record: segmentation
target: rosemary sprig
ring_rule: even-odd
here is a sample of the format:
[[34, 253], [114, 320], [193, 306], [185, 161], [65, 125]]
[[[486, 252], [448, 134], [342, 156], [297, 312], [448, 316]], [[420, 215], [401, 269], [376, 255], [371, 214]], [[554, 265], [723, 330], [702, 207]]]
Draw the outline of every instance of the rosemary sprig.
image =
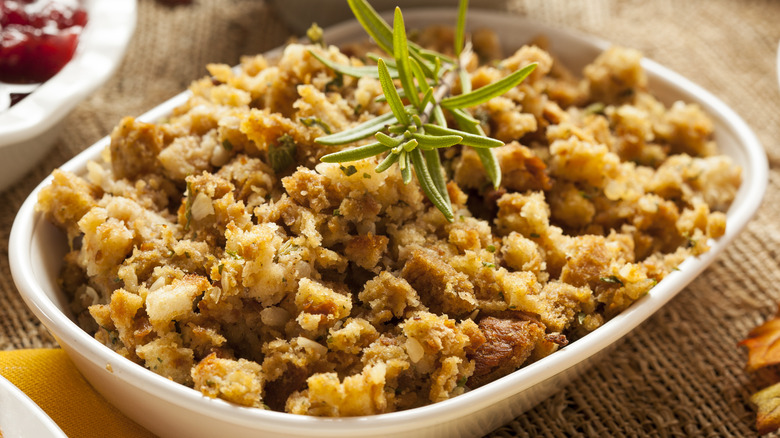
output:
[[[467, 112], [466, 108], [481, 104], [512, 89], [525, 79], [536, 67], [535, 63], [518, 70], [496, 82], [472, 91], [470, 75], [464, 66], [470, 55], [470, 46], [465, 40], [465, 25], [468, 0], [460, 0], [454, 47], [456, 59], [428, 50], [408, 41], [402, 11], [396, 7], [392, 27], [364, 0], [347, 0], [354, 15], [379, 48], [391, 55], [392, 60], [372, 55], [378, 65], [359, 67], [334, 63], [312, 51], [309, 52], [325, 65], [340, 74], [358, 77], [373, 77], [379, 79], [390, 112], [347, 130], [317, 138], [317, 142], [324, 145], [344, 145], [373, 136], [376, 142], [322, 156], [324, 162], [349, 162], [387, 153], [375, 172], [383, 172], [394, 164], [399, 166], [404, 184], [411, 182], [413, 169], [422, 190], [435, 206], [452, 222], [454, 216], [437, 150], [460, 144], [475, 149], [492, 184], [497, 188], [501, 180], [501, 171], [492, 149], [505, 143], [486, 136], [478, 121]], [[444, 109], [450, 113], [458, 128], [447, 127]], [[451, 95], [456, 79], [461, 82], [461, 95]]]

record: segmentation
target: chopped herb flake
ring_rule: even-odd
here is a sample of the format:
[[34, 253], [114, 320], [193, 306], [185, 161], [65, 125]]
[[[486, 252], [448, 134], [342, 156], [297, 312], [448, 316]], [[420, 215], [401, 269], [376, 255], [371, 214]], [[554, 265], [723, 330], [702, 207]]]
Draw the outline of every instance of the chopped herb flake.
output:
[[608, 283], [617, 284], [621, 286], [624, 286], [624, 284], [619, 278], [614, 275], [613, 275], [606, 277], [602, 277], [599, 279], [603, 282]]
[[299, 118], [299, 121], [303, 124], [308, 127], [317, 126], [321, 128], [326, 134], [331, 134], [332, 131], [328, 124], [327, 124], [320, 119], [316, 117], [312, 116], [313, 117], [309, 117]]
[[336, 72], [336, 77], [335, 75], [334, 79], [327, 83], [325, 87], [326, 91], [332, 91], [339, 88], [343, 86], [343, 75], [340, 73]]
[[243, 257], [235, 252], [236, 251], [232, 251], [226, 250], [225, 252], [234, 259], [238, 260], [243, 259]]
[[587, 107], [584, 109], [585, 114], [596, 114], [603, 115], [605, 111], [606, 107], [604, 103], [602, 102], [596, 102], [591, 104]]
[[350, 176], [356, 173], [357, 173], [357, 169], [354, 165], [350, 165], [346, 166], [340, 165], [340, 169], [346, 176]]
[[188, 232], [192, 218], [192, 205], [194, 201], [195, 195], [193, 191], [191, 183], [189, 181], [186, 183], [186, 187], [185, 218], [186, 220], [184, 230]]
[[276, 173], [282, 172], [292, 166], [295, 162], [295, 158], [297, 146], [292, 137], [288, 134], [284, 134], [277, 139], [277, 144], [270, 144], [268, 147], [268, 158], [269, 164]]

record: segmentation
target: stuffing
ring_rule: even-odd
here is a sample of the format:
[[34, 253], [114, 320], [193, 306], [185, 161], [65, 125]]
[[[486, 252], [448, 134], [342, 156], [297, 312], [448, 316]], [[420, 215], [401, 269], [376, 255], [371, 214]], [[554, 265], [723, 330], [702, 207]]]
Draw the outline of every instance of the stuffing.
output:
[[[591, 332], [647, 294], [684, 259], [701, 254], [727, 230], [726, 212], [740, 185], [741, 169], [717, 151], [712, 122], [700, 107], [680, 102], [666, 106], [650, 94], [639, 52], [615, 46], [605, 51], [577, 76], [546, 51], [543, 39], [523, 47], [501, 61], [501, 44], [488, 29], [473, 32], [475, 52], [465, 61], [475, 90], [537, 61], [538, 67], [521, 85], [468, 110], [486, 133], [506, 143], [493, 151], [503, 177], [498, 187], [490, 183], [478, 152], [461, 144], [438, 151], [455, 216], [451, 223], [428, 199], [414, 177], [406, 185], [397, 165], [377, 174], [381, 156], [346, 163], [323, 163], [319, 158], [349, 146], [323, 146], [316, 138], [349, 129], [390, 111], [377, 78], [336, 74], [311, 54], [357, 67], [373, 62], [351, 50], [291, 43], [273, 60], [260, 56], [245, 57], [235, 69], [218, 63], [207, 66], [210, 76], [193, 82], [189, 98], [162, 121], [142, 122], [129, 117], [120, 120], [103, 155], [79, 175], [57, 170], [39, 196], [38, 211], [66, 234], [68, 246], [59, 282], [81, 327], [119, 355], [210, 397], [249, 407], [327, 417], [370, 415], [409, 409], [448, 399], [500, 378]], [[434, 48], [451, 46], [453, 31], [438, 26], [419, 33], [419, 44]], [[459, 80], [452, 85], [455, 95], [463, 89]]]

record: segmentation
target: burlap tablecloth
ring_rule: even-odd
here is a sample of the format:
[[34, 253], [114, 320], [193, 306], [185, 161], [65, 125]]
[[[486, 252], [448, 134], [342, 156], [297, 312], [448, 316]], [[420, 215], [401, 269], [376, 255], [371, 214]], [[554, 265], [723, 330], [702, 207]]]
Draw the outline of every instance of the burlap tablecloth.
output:
[[[780, 28], [780, 2], [773, 0], [699, 0], [677, 1], [602, 0], [582, 1], [552, 0], [508, 0], [505, 10], [553, 25], [574, 29], [642, 50], [645, 55], [678, 72], [714, 93], [747, 121], [765, 147], [772, 167], [768, 191], [760, 211], [742, 234], [717, 261], [676, 298], [627, 338], [611, 355], [548, 400], [494, 432], [492, 436], [755, 436], [754, 413], [747, 398], [757, 387], [744, 371], [745, 353], [735, 345], [753, 327], [775, 312], [780, 282], [780, 192], [776, 191], [780, 174], [780, 95], [775, 67]], [[140, 0], [137, 29], [125, 59], [113, 78], [68, 117], [62, 136], [46, 159], [20, 181], [0, 195], [0, 350], [57, 346], [55, 342], [24, 305], [12, 281], [8, 261], [8, 239], [14, 215], [30, 191], [55, 168], [109, 132], [122, 115], [138, 115], [186, 88], [189, 82], [206, 74], [204, 66], [210, 62], [237, 63], [241, 55], [263, 52], [285, 42], [292, 34], [271, 5], [257, 0], [195, 0], [194, 4], [172, 7], [150, 0]]]

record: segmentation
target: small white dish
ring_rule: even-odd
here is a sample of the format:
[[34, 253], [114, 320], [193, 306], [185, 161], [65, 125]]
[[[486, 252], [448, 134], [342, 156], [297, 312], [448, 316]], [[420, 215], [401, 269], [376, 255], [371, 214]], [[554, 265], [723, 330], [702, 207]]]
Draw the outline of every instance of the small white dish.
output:
[[85, 0], [84, 4], [88, 14], [88, 21], [79, 39], [79, 44], [73, 58], [54, 76], [42, 84], [21, 101], [0, 113], [0, 151], [4, 158], [0, 162], [0, 190], [3, 190], [27, 172], [47, 152], [59, 133], [60, 123], [71, 110], [107, 80], [119, 64], [135, 27], [136, 19], [136, 0], [113, 0], [109, 2], [97, 0]]
[[[667, 105], [677, 100], [698, 103], [713, 119], [716, 139], [722, 151], [743, 168], [744, 180], [727, 214], [727, 234], [711, 244], [711, 250], [699, 257], [687, 259], [672, 273], [628, 309], [592, 333], [553, 354], [496, 381], [446, 401], [419, 408], [376, 416], [330, 419], [309, 417], [240, 407], [221, 400], [208, 398], [196, 391], [168, 380], [119, 356], [83, 331], [72, 321], [67, 301], [57, 287], [58, 270], [67, 247], [63, 234], [33, 210], [40, 189], [51, 182], [50, 176], [34, 190], [19, 211], [11, 231], [9, 257], [13, 278], [25, 301], [32, 311], [55, 336], [85, 377], [103, 396], [136, 422], [162, 437], [263, 436], [312, 438], [401, 436], [408, 437], [465, 437], [480, 436], [508, 422], [563, 387], [593, 362], [601, 359], [622, 338], [661, 308], [707, 267], [742, 230], [760, 205], [768, 181], [768, 167], [764, 150], [747, 124], [718, 98], [674, 72], [646, 58], [643, 63], [650, 81], [650, 88]], [[497, 32], [507, 52], [540, 35], [548, 37], [551, 52], [574, 71], [579, 71], [610, 44], [594, 38], [549, 27], [516, 16], [486, 11], [470, 11], [468, 21], [471, 28], [489, 27]], [[405, 10], [407, 25], [418, 28], [435, 23], [453, 24], [458, 13], [451, 9]], [[358, 24], [353, 21], [328, 29], [325, 40], [335, 44], [364, 39], [364, 33]], [[98, 158], [110, 139], [104, 138], [64, 165], [63, 170], [84, 174], [87, 162]], [[182, 93], [140, 117], [143, 121], [153, 121], [165, 116], [187, 99], [187, 93]]]
[[68, 438], [57, 425], [42, 409], [17, 387], [1, 376], [0, 377], [0, 415], [0, 436], [8, 438], [15, 437], [64, 438]]

